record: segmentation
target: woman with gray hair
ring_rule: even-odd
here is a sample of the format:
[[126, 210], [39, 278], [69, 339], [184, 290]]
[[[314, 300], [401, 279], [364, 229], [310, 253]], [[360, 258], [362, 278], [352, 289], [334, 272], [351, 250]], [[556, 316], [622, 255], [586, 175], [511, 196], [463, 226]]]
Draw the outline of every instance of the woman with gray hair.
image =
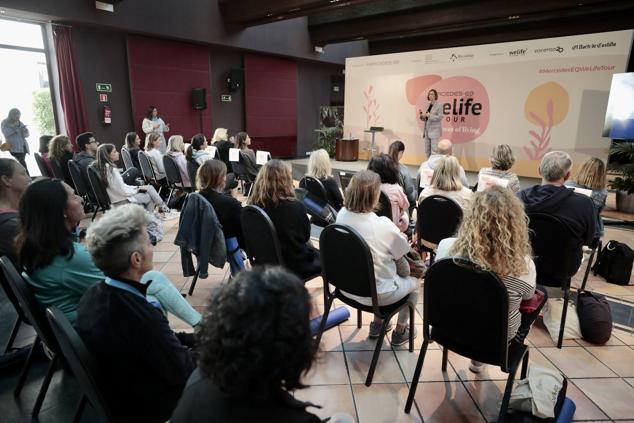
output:
[[490, 159], [491, 167], [481, 169], [478, 176], [478, 181], [482, 175], [497, 177], [498, 178], [508, 180], [507, 188], [511, 189], [514, 193], [520, 191], [520, 184], [517, 175], [509, 170], [516, 161], [510, 146], [505, 144], [494, 146]]
[[[77, 313], [76, 329], [89, 350], [94, 356], [102, 377], [100, 385], [117, 421], [165, 422], [169, 418], [181, 395], [188, 377], [195, 367], [190, 347], [194, 345], [193, 334], [174, 333], [164, 315], [156, 310], [161, 309], [152, 299], [153, 295], [169, 296], [185, 302], [178, 292], [160, 272], [153, 271], [153, 251], [147, 232], [147, 218], [142, 208], [136, 205], [124, 205], [108, 212], [88, 229], [86, 244], [95, 264], [99, 267], [105, 276], [103, 280], [92, 285], [82, 296]], [[192, 310], [196, 317], [196, 323], [200, 322], [200, 315]]]

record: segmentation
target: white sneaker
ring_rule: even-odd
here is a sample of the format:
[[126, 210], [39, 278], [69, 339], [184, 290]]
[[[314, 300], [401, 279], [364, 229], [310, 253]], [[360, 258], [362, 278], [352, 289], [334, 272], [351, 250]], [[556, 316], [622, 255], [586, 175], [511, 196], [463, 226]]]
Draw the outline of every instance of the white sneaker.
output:
[[478, 362], [474, 360], [471, 360], [471, 362], [468, 369], [474, 373], [480, 373], [485, 366], [486, 366], [484, 363]]

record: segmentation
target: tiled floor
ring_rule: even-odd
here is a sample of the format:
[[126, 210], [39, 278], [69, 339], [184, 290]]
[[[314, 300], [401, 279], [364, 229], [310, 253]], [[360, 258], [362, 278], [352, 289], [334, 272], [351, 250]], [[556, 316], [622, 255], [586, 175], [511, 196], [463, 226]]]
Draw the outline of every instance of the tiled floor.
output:
[[[370, 315], [364, 313], [364, 328], [356, 328], [356, 314], [352, 314], [352, 318], [324, 334], [317, 360], [303, 381], [311, 387], [296, 392], [296, 397], [323, 406], [310, 410], [324, 419], [336, 412], [348, 412], [359, 422], [482, 422], [495, 420], [507, 376], [497, 368], [489, 367], [478, 375], [468, 371], [469, 359], [449, 353], [449, 364], [446, 374], [440, 370], [442, 354], [436, 344], [430, 344], [416, 396], [416, 406], [408, 416], [402, 411], [422, 341], [422, 325], [417, 326], [419, 335], [416, 341], [415, 352], [411, 353], [404, 347], [393, 349], [385, 340], [371, 388], [364, 385], [375, 342], [367, 338]], [[528, 339], [531, 363], [559, 369], [570, 381], [568, 395], [577, 405], [574, 421], [606, 421], [634, 419], [634, 336], [623, 331], [615, 330], [609, 342], [603, 346], [594, 346], [582, 340], [566, 340], [561, 351], [557, 348], [542, 323], [538, 322], [533, 328]], [[631, 301], [634, 297], [634, 286], [620, 286], [607, 283], [591, 274], [587, 288], [613, 297]], [[191, 302], [196, 306], [203, 306], [211, 287], [226, 280], [226, 270], [214, 269], [207, 280], [199, 280]], [[180, 258], [174, 247], [171, 257], [167, 251], [155, 256], [156, 268], [178, 273]], [[314, 316], [323, 312], [323, 284], [320, 278], [306, 284], [314, 300]], [[605, 239], [616, 239], [634, 245], [634, 232], [620, 229], [607, 228]], [[178, 281], [184, 291], [190, 285], [181, 276]], [[579, 284], [583, 276], [582, 272], [574, 278], [574, 283]], [[174, 327], [186, 328], [183, 323], [173, 320]], [[170, 250], [169, 246], [162, 246], [157, 251]], [[422, 315], [417, 315], [418, 322], [422, 323]], [[417, 308], [422, 314], [422, 302]], [[169, 236], [175, 229], [165, 231]], [[335, 306], [343, 305], [335, 300]]]
[[[316, 362], [303, 381], [311, 387], [294, 393], [298, 398], [323, 406], [309, 410], [324, 418], [336, 412], [346, 412], [362, 423], [424, 422], [483, 422], [495, 420], [506, 376], [498, 369], [489, 366], [480, 375], [468, 371], [469, 359], [450, 353], [447, 372], [440, 371], [441, 353], [437, 344], [430, 344], [416, 396], [416, 405], [408, 416], [403, 410], [422, 340], [422, 325], [417, 326], [419, 335], [416, 340], [415, 351], [411, 353], [404, 347], [394, 349], [385, 341], [372, 387], [365, 387], [364, 383], [375, 342], [367, 338], [370, 315], [364, 313], [364, 327], [357, 330], [355, 314], [352, 318], [324, 334]], [[594, 346], [581, 340], [566, 340], [561, 350], [557, 349], [542, 323], [538, 322], [533, 328], [528, 338], [531, 363], [557, 368], [569, 378], [568, 396], [576, 402], [577, 410], [574, 419], [578, 421], [619, 421], [634, 420], [634, 335], [616, 329], [606, 346]], [[182, 292], [187, 292], [191, 278], [181, 276], [180, 255], [173, 243], [178, 221], [165, 221], [165, 239], [156, 246], [154, 255], [155, 269], [165, 272]], [[194, 294], [187, 299], [202, 313], [211, 288], [227, 280], [229, 270], [210, 268], [208, 279], [199, 279]], [[631, 302], [634, 298], [634, 286], [618, 286], [607, 283], [591, 275], [588, 285], [590, 289]], [[54, 393], [45, 402], [41, 421], [64, 421], [52, 416], [70, 416], [74, 405], [72, 401], [62, 410]], [[314, 300], [314, 315], [320, 314], [323, 308], [322, 279], [316, 279], [306, 284]], [[605, 239], [616, 239], [634, 245], [634, 231], [607, 228]], [[170, 317], [171, 326], [179, 330], [192, 330], [177, 319]], [[31, 400], [22, 398], [19, 407], [27, 411]], [[418, 304], [417, 322], [422, 324], [422, 304]], [[0, 388], [0, 408], [5, 408], [3, 392]], [[29, 384], [34, 391], [39, 385], [34, 382]], [[10, 390], [13, 380], [4, 381]], [[68, 384], [59, 374], [54, 378]], [[582, 275], [575, 277], [575, 283], [579, 283]], [[8, 407], [15, 407], [14, 399]]]

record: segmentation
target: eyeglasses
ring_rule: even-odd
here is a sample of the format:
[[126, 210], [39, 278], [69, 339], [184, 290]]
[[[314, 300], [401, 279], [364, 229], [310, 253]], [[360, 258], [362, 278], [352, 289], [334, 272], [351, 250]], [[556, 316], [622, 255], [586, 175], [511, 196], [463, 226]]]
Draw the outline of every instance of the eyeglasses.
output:
[[97, 142], [94, 138], [91, 138], [89, 142], [89, 144], [95, 143], [98, 144], [98, 140]]

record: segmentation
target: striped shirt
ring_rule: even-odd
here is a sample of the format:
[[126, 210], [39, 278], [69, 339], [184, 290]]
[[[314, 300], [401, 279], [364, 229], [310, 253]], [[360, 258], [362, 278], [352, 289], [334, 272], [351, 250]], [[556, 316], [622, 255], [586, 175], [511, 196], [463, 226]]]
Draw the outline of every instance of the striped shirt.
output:
[[[536, 269], [532, 258], [526, 256], [526, 261], [528, 269], [527, 273], [515, 277], [511, 276], [500, 277], [507, 289], [509, 297], [509, 304], [508, 309], [509, 313], [508, 332], [508, 341], [514, 338], [521, 324], [521, 314], [519, 310], [521, 302], [530, 298], [534, 295], [536, 286]], [[439, 243], [436, 258], [438, 260], [449, 256], [448, 252], [457, 238], [448, 238], [443, 240]]]

